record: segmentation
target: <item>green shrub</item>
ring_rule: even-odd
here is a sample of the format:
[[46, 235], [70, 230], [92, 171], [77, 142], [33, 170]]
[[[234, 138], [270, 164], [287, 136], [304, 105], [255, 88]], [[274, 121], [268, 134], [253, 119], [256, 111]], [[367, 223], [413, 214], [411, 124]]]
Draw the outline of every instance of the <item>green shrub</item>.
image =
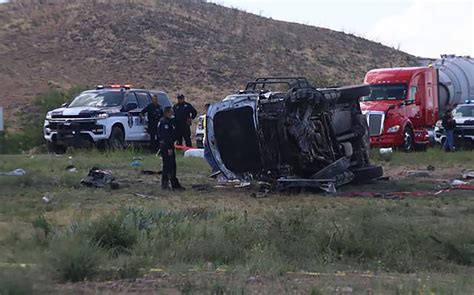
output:
[[47, 261], [48, 265], [55, 277], [61, 281], [68, 281], [75, 282], [93, 278], [98, 272], [99, 266], [105, 255], [97, 246], [86, 239], [82, 239], [77, 237], [55, 239], [51, 244]]
[[46, 113], [51, 110], [59, 107], [64, 103], [73, 98], [82, 91], [86, 89], [86, 87], [80, 86], [74, 86], [67, 90], [59, 90], [55, 89], [43, 94], [36, 96], [33, 100], [33, 109], [28, 109], [28, 111], [19, 114], [19, 123], [18, 121], [20, 131], [10, 132], [10, 129], [6, 123], [5, 135], [0, 138], [0, 154], [5, 153], [17, 153], [29, 150], [32, 148], [44, 145], [43, 130], [43, 123]]
[[148, 261], [145, 257], [133, 256], [122, 256], [118, 258], [118, 275], [120, 279], [135, 279], [139, 277], [143, 276], [144, 272], [145, 272], [148, 265]]
[[116, 256], [120, 253], [126, 252], [129, 253], [137, 241], [138, 237], [138, 231], [134, 228], [124, 223], [126, 216], [126, 212], [121, 212], [120, 214], [114, 215], [109, 215], [102, 218], [95, 222], [91, 223], [87, 231], [87, 234], [90, 239], [99, 246], [107, 250], [109, 250], [112, 255]]
[[35, 229], [39, 229], [43, 231], [45, 237], [48, 237], [51, 232], [52, 228], [51, 224], [45, 219], [44, 215], [39, 215], [32, 223], [32, 224]]
[[25, 295], [33, 294], [33, 282], [31, 278], [25, 270], [19, 269], [2, 269], [0, 272], [0, 295], [18, 295], [27, 294]]

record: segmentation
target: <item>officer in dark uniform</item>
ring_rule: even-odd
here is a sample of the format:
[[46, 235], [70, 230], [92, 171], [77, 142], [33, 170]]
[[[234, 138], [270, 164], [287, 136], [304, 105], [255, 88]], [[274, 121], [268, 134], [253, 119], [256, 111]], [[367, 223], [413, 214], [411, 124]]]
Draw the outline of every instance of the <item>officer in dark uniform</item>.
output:
[[185, 101], [185, 97], [182, 93], [177, 96], [178, 101], [173, 107], [175, 115], [176, 125], [176, 140], [178, 145], [182, 145], [183, 137], [187, 147], [192, 147], [191, 136], [191, 132], [190, 127], [193, 119], [195, 119], [197, 115], [196, 109], [189, 103]]
[[184, 190], [184, 187], [181, 186], [176, 176], [176, 171], [177, 169], [176, 164], [174, 143], [176, 138], [176, 134], [173, 119], [173, 111], [172, 107], [166, 107], [164, 111], [164, 117], [160, 121], [158, 131], [158, 135], [160, 139], [160, 153], [162, 157], [163, 166], [162, 175], [162, 190], [170, 190], [169, 183], [170, 181], [172, 190]]
[[149, 133], [150, 137], [150, 147], [153, 152], [157, 152], [158, 148], [159, 139], [158, 134], [158, 124], [163, 116], [163, 111], [161, 107], [158, 102], [158, 98], [155, 94], [152, 97], [152, 102], [148, 106], [144, 108], [140, 114], [140, 116], [142, 119], [144, 114], [147, 114], [148, 124], [147, 132]]

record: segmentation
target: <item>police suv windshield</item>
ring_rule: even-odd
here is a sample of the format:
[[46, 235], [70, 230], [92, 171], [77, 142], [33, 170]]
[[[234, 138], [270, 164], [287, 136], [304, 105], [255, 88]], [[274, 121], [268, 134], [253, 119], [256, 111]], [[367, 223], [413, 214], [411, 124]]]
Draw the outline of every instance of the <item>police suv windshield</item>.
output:
[[91, 92], [83, 92], [72, 101], [69, 107], [116, 107], [121, 105], [123, 101], [124, 97], [124, 92], [120, 91], [95, 91]]
[[380, 85], [370, 85], [371, 92], [370, 95], [362, 97], [362, 101], [368, 101], [389, 100], [403, 100], [406, 98], [407, 90], [407, 86], [404, 84], [382, 84]]
[[474, 105], [467, 105], [463, 106], [459, 106], [455, 109], [453, 111], [453, 116], [456, 117], [474, 117]]

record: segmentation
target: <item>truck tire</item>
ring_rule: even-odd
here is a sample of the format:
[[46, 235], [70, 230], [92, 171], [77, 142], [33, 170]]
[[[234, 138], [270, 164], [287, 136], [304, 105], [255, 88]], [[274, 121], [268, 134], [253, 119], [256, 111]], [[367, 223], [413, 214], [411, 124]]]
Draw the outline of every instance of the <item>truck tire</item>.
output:
[[63, 145], [59, 145], [53, 142], [48, 142], [48, 151], [49, 153], [60, 154], [65, 154], [67, 149], [67, 147]]
[[368, 167], [364, 167], [353, 169], [350, 171], [353, 172], [354, 176], [353, 182], [357, 183], [361, 183], [371, 181], [371, 180], [379, 178], [383, 176], [383, 168], [380, 166], [366, 166]]
[[350, 100], [358, 98], [369, 95], [370, 93], [370, 86], [368, 85], [353, 85], [355, 86], [350, 86], [337, 88], [340, 92], [340, 100]]
[[109, 149], [114, 150], [120, 150], [125, 148], [125, 137], [122, 128], [121, 128], [117, 126], [113, 126], [111, 134], [109, 140], [107, 141], [107, 145]]
[[408, 153], [413, 151], [415, 146], [414, 139], [414, 134], [412, 129], [410, 126], [406, 126], [403, 132], [404, 142], [402, 146], [401, 145], [401, 150]]

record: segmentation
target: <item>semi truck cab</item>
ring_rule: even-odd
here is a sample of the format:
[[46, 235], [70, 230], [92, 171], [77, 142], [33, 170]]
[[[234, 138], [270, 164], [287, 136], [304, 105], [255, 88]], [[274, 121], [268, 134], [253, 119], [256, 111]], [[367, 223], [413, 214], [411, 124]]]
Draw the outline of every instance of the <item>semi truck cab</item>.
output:
[[366, 115], [369, 128], [371, 147], [398, 147], [407, 152], [414, 150], [416, 146], [425, 147], [430, 143], [430, 133], [439, 117], [438, 110], [438, 100], [437, 71], [432, 67], [423, 67], [399, 68], [375, 69], [370, 71], [366, 74], [364, 82], [370, 85], [370, 94], [361, 98], [361, 110]]

